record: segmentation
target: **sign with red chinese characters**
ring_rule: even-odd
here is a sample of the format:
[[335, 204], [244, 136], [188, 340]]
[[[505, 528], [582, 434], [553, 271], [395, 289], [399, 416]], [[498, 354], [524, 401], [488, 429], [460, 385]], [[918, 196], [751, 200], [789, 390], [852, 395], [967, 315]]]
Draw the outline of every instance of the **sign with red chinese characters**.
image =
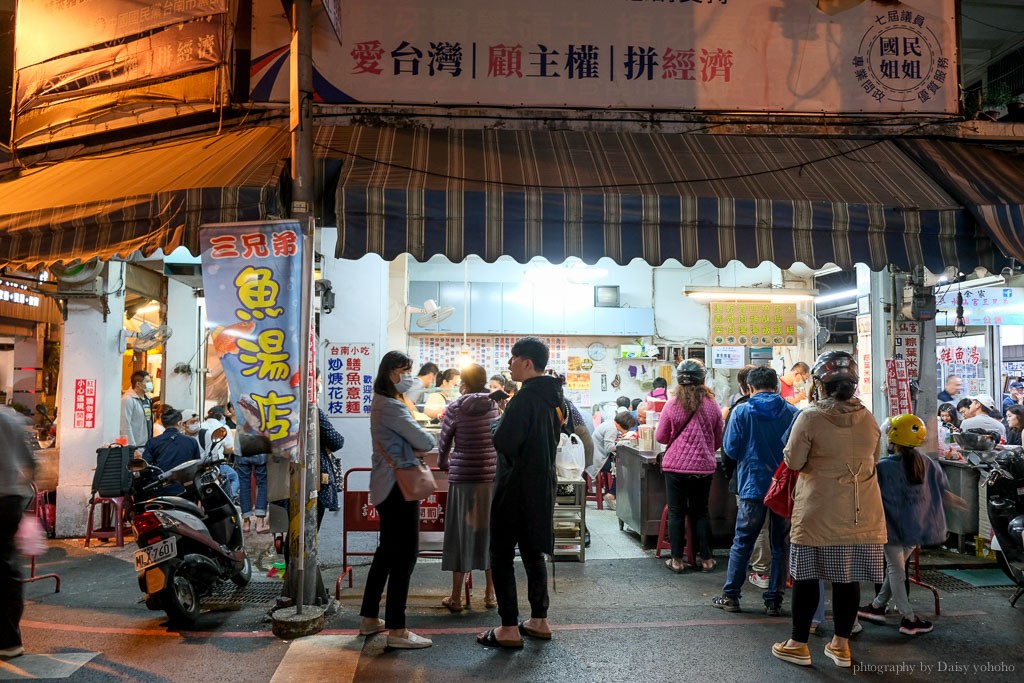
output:
[[[835, 3], [806, 0], [606, 0], [482, 2], [475, 0], [378, 0], [374, 2], [346, 2], [314, 15], [318, 100], [328, 104], [414, 104], [452, 106], [570, 107], [730, 111], [957, 113], [956, 0], [887, 4], [872, 1]], [[278, 0], [253, 0], [251, 94], [253, 101], [288, 102], [288, 50], [291, 28]]]
[[889, 412], [891, 416], [912, 412], [912, 408], [908, 370], [904, 360], [887, 360], [886, 362], [887, 378], [886, 376]]
[[[368, 532], [379, 531], [380, 518], [376, 507], [370, 503], [369, 491], [347, 490], [344, 493], [344, 524], [346, 532]], [[438, 491], [420, 502], [420, 532], [443, 532], [446, 509], [447, 491]]]
[[872, 388], [873, 378], [871, 344], [871, 319], [869, 314], [858, 315], [856, 319], [857, 335], [857, 356], [859, 380], [857, 393], [862, 403], [870, 410], [872, 406]]
[[76, 378], [74, 382], [74, 429], [95, 429], [96, 405], [96, 379], [90, 379]]
[[945, 346], [938, 349], [938, 357], [941, 364], [946, 365], [970, 365], [977, 366], [981, 362], [982, 356], [981, 350], [976, 346]]
[[325, 372], [323, 378], [326, 408], [325, 412], [330, 417], [365, 417], [369, 415], [373, 394], [373, 384], [377, 361], [373, 344], [360, 342], [328, 344], [325, 350], [324, 361]]
[[894, 359], [905, 362], [907, 375], [912, 379], [919, 378], [920, 323], [915, 321], [898, 321], [896, 325], [896, 333], [894, 339], [895, 350]]

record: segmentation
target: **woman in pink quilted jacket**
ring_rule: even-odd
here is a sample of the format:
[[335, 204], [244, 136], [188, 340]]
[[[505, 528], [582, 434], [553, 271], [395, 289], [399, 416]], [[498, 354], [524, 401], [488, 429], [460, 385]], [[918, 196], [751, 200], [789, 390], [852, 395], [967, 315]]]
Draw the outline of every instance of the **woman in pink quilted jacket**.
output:
[[708, 512], [708, 503], [713, 474], [716, 468], [716, 451], [722, 446], [723, 420], [712, 390], [705, 385], [706, 371], [704, 364], [697, 359], [686, 359], [677, 366], [677, 386], [660, 416], [655, 435], [657, 442], [669, 445], [662, 458], [661, 466], [664, 474], [668, 512], [669, 534], [672, 557], [664, 563], [668, 569], [676, 573], [684, 572], [685, 528], [686, 515], [690, 515], [701, 559], [701, 571], [710, 572], [715, 566], [710, 541], [710, 526]]
[[485, 607], [492, 608], [497, 606], [489, 563], [489, 539], [490, 515], [497, 458], [491, 435], [491, 426], [499, 415], [498, 405], [486, 393], [487, 373], [481, 366], [473, 364], [462, 369], [460, 390], [462, 395], [447, 405], [438, 441], [438, 468], [448, 471], [449, 490], [447, 500], [441, 570], [453, 572], [451, 594], [441, 601], [452, 613], [464, 610], [461, 593], [466, 571], [485, 570], [486, 583], [484, 601]]

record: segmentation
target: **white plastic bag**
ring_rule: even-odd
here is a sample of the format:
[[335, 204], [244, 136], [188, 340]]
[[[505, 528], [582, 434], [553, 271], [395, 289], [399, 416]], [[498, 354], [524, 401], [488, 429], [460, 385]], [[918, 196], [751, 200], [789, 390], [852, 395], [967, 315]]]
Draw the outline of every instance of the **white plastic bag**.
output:
[[575, 480], [580, 478], [585, 467], [585, 451], [581, 439], [576, 435], [567, 435], [562, 433], [555, 461], [556, 473], [559, 479]]

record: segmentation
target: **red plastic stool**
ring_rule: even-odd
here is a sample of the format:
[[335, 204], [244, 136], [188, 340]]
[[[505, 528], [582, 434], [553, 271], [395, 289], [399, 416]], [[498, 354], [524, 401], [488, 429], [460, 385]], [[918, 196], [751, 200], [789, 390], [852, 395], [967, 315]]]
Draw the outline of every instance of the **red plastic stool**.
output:
[[603, 496], [599, 491], [599, 481], [597, 482], [588, 474], [584, 471], [583, 476], [585, 483], [585, 502], [595, 501], [597, 509], [603, 509]]
[[[663, 509], [659, 526], [658, 539], [654, 556], [659, 559], [661, 558], [661, 551], [666, 550], [671, 551], [671, 545], [668, 536], [668, 507], [666, 504]], [[691, 519], [687, 515], [686, 522], [686, 536], [685, 557], [687, 564], [691, 567], [697, 567], [696, 553], [693, 542], [693, 535]]]
[[919, 556], [920, 552], [920, 548], [915, 548], [907, 561], [907, 576], [910, 582], [926, 589], [932, 592], [934, 600], [934, 610], [935, 616], [940, 616], [940, 600], [938, 592], [936, 588], [920, 580], [920, 561]]
[[[126, 496], [110, 497], [103, 497], [97, 496], [91, 499], [85, 541], [85, 547], [89, 547], [92, 539], [102, 540], [115, 539], [117, 547], [123, 547], [125, 531], [132, 532], [128, 517], [128, 513], [131, 507], [130, 497]], [[99, 524], [93, 523], [97, 505], [100, 507]]]

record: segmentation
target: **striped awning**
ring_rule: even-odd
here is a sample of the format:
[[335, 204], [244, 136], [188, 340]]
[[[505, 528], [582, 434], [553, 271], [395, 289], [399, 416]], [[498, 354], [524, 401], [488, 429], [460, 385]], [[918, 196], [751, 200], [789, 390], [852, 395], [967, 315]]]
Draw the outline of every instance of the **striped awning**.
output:
[[257, 220], [283, 215], [280, 182], [289, 154], [289, 137], [283, 128], [257, 127], [219, 135], [210, 135], [30, 167], [0, 182], [0, 265], [32, 267], [77, 259], [125, 257], [138, 250], [146, 256], [161, 248], [167, 252], [183, 244], [196, 254], [199, 226], [206, 223]]
[[901, 148], [920, 165], [947, 191], [969, 210], [976, 222], [982, 226], [1006, 256], [1024, 263], [1024, 156], [999, 150], [985, 145], [934, 139], [906, 139], [899, 142]]
[[317, 144], [344, 159], [336, 200], [339, 234], [337, 257], [356, 258], [373, 252], [388, 260], [406, 252], [421, 261], [440, 253], [457, 262], [472, 253], [490, 262], [505, 254], [523, 262], [540, 255], [557, 264], [572, 255], [591, 263], [606, 255], [624, 264], [638, 258], [657, 266], [672, 258], [690, 266], [703, 259], [721, 267], [734, 259], [752, 267], [766, 261], [785, 268], [798, 261], [815, 268], [829, 262], [848, 268], [861, 262], [876, 270], [891, 264], [906, 270], [921, 263], [936, 272], [951, 264], [963, 267], [988, 266], [997, 252], [987, 237], [976, 233], [973, 218], [890, 140], [754, 137], [714, 135], [371, 128], [355, 126], [321, 130]]

